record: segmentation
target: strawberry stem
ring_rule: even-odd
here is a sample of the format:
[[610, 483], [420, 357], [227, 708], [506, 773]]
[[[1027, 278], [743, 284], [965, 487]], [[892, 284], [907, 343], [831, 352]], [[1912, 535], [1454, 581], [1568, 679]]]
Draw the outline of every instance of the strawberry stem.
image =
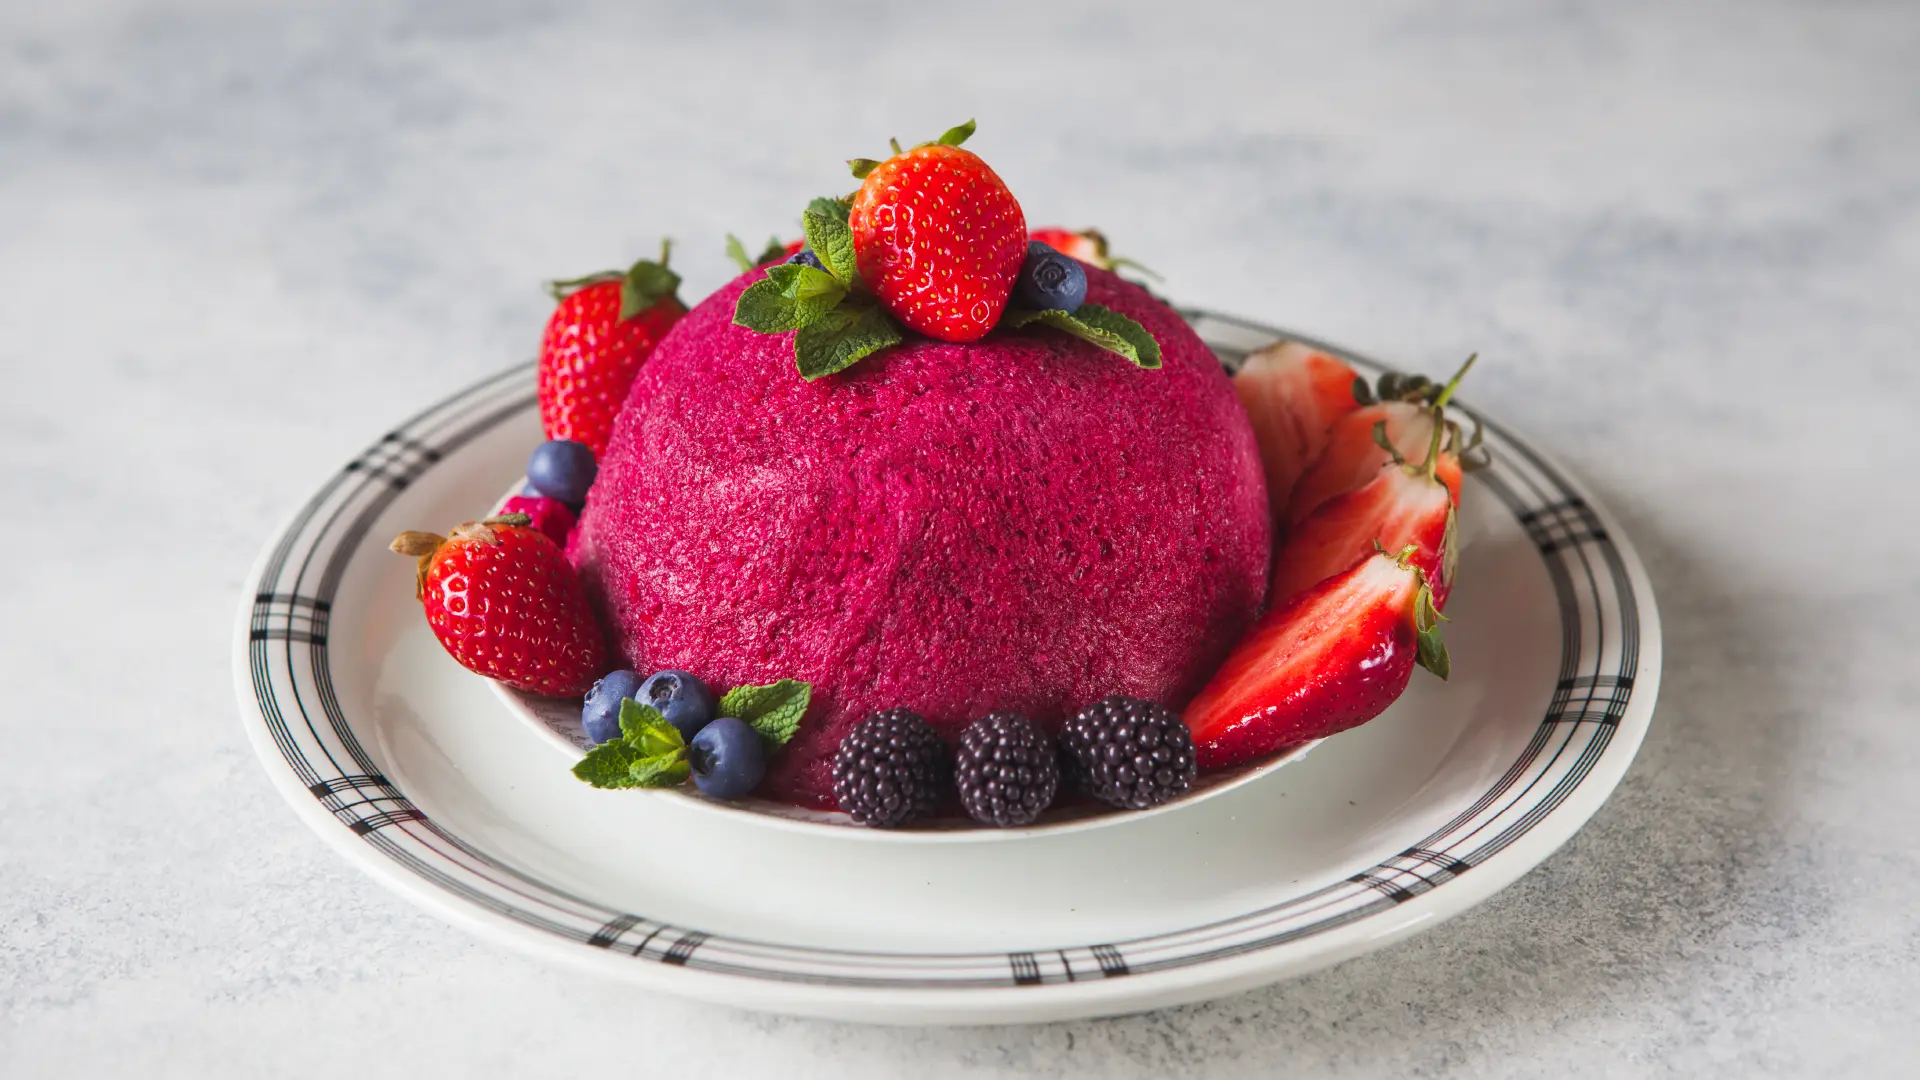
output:
[[1443, 408], [1437, 406], [1431, 411], [1433, 430], [1426, 459], [1421, 467], [1420, 474], [1429, 481], [1435, 481], [1438, 460], [1440, 456], [1442, 440], [1447, 431]]
[[1461, 382], [1477, 361], [1477, 353], [1469, 356], [1462, 366], [1444, 387], [1434, 400], [1433, 406], [1436, 410], [1444, 409], [1456, 391]]

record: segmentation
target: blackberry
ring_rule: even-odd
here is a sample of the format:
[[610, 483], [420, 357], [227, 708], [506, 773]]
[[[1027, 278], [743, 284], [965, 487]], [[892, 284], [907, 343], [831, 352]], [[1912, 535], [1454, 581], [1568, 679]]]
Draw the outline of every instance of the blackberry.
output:
[[946, 744], [919, 715], [903, 707], [875, 713], [860, 721], [842, 740], [833, 763], [834, 792], [840, 808], [860, 824], [885, 828], [897, 827], [935, 810], [951, 779], [951, 758]]
[[1016, 712], [996, 712], [972, 723], [961, 736], [955, 764], [955, 781], [962, 806], [973, 819], [995, 826], [1018, 826], [1032, 823], [1051, 805], [1059, 784], [1059, 768], [1051, 740], [1034, 722]]
[[1196, 774], [1195, 752], [1188, 727], [1179, 715], [1151, 701], [1116, 695], [1090, 705], [1065, 723], [1060, 734], [1063, 763], [1072, 781], [1094, 799], [1122, 809], [1146, 809], [1187, 792]]

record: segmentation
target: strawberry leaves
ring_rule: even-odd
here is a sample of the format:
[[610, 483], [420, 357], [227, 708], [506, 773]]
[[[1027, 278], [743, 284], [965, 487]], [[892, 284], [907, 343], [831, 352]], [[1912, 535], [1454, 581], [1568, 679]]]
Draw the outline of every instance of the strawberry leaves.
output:
[[[663, 301], [675, 299], [681, 280], [680, 276], [668, 267], [672, 241], [663, 238], [659, 260], [638, 260], [625, 271], [604, 271], [573, 279], [547, 282], [548, 293], [557, 301], [589, 286], [618, 281], [621, 286], [621, 305], [617, 321], [626, 321], [652, 308]], [[735, 240], [729, 250], [739, 245]]]
[[1447, 680], [1450, 673], [1450, 658], [1440, 630], [1440, 624], [1446, 620], [1435, 605], [1432, 592], [1423, 576], [1415, 599], [1414, 624], [1416, 632], [1416, 662], [1443, 680]]
[[1129, 317], [1099, 305], [1085, 304], [1072, 313], [1056, 309], [1038, 311], [1010, 310], [1004, 314], [1000, 324], [1013, 330], [1037, 323], [1060, 330], [1121, 356], [1142, 369], [1153, 370], [1162, 367], [1162, 354], [1156, 339], [1140, 324]]
[[799, 263], [785, 263], [768, 268], [766, 277], [743, 292], [737, 301], [733, 323], [761, 333], [795, 332], [795, 360], [800, 375], [809, 382], [845, 370], [871, 354], [904, 340], [899, 328], [862, 287], [855, 260], [853, 236], [848, 224], [849, 202], [825, 197], [811, 200], [802, 218], [808, 245], [822, 268]]

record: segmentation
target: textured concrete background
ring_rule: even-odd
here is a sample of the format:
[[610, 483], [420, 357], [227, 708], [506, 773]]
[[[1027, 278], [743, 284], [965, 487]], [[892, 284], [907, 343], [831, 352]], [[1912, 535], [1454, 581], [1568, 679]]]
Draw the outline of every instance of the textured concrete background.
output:
[[[946, 19], [948, 7], [502, 3], [10, 4], [0, 14], [0, 487], [18, 518], [0, 563], [0, 1075], [173, 1077], [522, 1075], [1103, 1076], [1774, 1076], [1902, 1074], [1920, 1015], [1920, 662], [1915, 342], [1920, 334], [1920, 12], [1912, 3], [1282, 4], [1014, 4]], [[898, 1031], [751, 1016], [628, 991], [521, 960], [418, 913], [325, 850], [269, 790], [234, 717], [227, 634], [243, 572], [282, 514], [390, 420], [531, 352], [546, 308], [537, 281], [625, 260], [670, 231], [695, 295], [723, 279], [722, 232], [764, 237], [890, 133], [922, 138], [966, 116], [1035, 221], [1102, 224], [1181, 299], [1288, 323], [1413, 366], [1442, 367], [1478, 348], [1474, 403], [1538, 435], [1617, 508], [1650, 564], [1665, 621], [1670, 664], [1652, 737], [1616, 797], [1563, 852], [1485, 906], [1411, 942], [1288, 985], [1145, 1017], [1021, 1029]]]

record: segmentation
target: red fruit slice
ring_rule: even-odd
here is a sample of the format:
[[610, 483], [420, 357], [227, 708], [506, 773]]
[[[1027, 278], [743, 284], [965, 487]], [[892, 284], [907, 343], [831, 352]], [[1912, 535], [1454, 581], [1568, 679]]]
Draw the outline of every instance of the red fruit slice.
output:
[[1029, 240], [1043, 243], [1068, 256], [1102, 269], [1113, 269], [1108, 253], [1108, 243], [1103, 234], [1096, 230], [1074, 231], [1059, 227], [1034, 228], [1029, 235]]
[[[1396, 400], [1365, 407], [1343, 415], [1332, 425], [1324, 452], [1302, 476], [1291, 493], [1287, 516], [1289, 526], [1297, 525], [1327, 501], [1368, 484], [1394, 462], [1394, 454], [1375, 442], [1375, 425], [1383, 424], [1386, 438], [1406, 463], [1423, 466], [1433, 439], [1435, 416], [1427, 406]], [[1461, 477], [1458, 459], [1444, 454], [1435, 469], [1457, 503]]]
[[1342, 416], [1359, 408], [1352, 389], [1357, 376], [1349, 366], [1324, 352], [1296, 342], [1281, 342], [1250, 354], [1233, 380], [1235, 391], [1247, 411], [1261, 454], [1274, 522], [1284, 522], [1292, 491], [1300, 478], [1325, 449], [1331, 426]]
[[1281, 605], [1380, 550], [1397, 551], [1413, 547], [1412, 560], [1428, 578], [1436, 607], [1443, 609], [1452, 584], [1453, 562], [1453, 500], [1447, 486], [1412, 468], [1389, 468], [1363, 487], [1330, 500], [1292, 530], [1276, 559], [1271, 595], [1274, 605]]
[[1376, 554], [1265, 615], [1185, 711], [1201, 768], [1217, 768], [1247, 761], [1299, 743], [1323, 737], [1360, 725], [1381, 713], [1405, 690], [1416, 661], [1444, 676], [1448, 662], [1437, 632], [1438, 616], [1420, 571], [1403, 552], [1398, 556]]

